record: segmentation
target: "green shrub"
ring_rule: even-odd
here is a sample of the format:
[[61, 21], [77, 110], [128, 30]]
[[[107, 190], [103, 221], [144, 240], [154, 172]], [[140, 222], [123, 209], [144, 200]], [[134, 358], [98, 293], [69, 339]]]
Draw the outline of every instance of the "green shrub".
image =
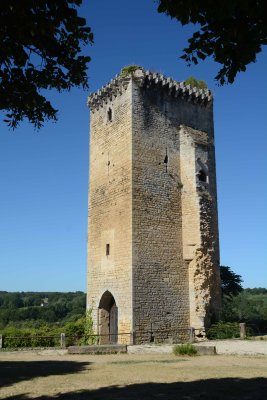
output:
[[207, 338], [210, 339], [222, 339], [235, 338], [239, 338], [240, 336], [240, 332], [239, 323], [233, 322], [227, 322], [219, 321], [218, 323], [214, 324], [208, 329], [207, 334]]
[[141, 69], [141, 67], [137, 65], [131, 65], [127, 66], [121, 69], [120, 74], [123, 77], [127, 77], [125, 76], [132, 75], [137, 69]]
[[66, 346], [76, 345], [81, 344], [82, 340], [83, 342], [85, 327], [85, 316], [81, 317], [83, 318], [80, 318], [76, 321], [72, 322], [68, 322], [63, 329], [66, 335]]
[[199, 80], [192, 76], [189, 77], [184, 81], [185, 85], [190, 85], [191, 87], [195, 87], [199, 89], [206, 89], [208, 88], [206, 82], [202, 80]]
[[92, 311], [91, 309], [86, 312], [84, 330], [84, 336], [82, 339], [80, 344], [89, 345], [95, 344], [97, 340], [96, 336], [94, 336], [93, 328]]
[[66, 336], [66, 346], [75, 345], [86, 345], [95, 344], [97, 340], [93, 330], [93, 324], [91, 310], [88, 310], [85, 316], [84, 316], [75, 321], [66, 323], [65, 326], [53, 326], [45, 324], [36, 328], [26, 327], [19, 327], [9, 326], [0, 331], [3, 336], [4, 348], [18, 348], [41, 347], [60, 347], [60, 333], [64, 332]]
[[184, 355], [193, 356], [197, 354], [197, 348], [193, 345], [189, 343], [185, 343], [187, 344], [183, 344], [174, 346], [173, 351], [174, 354], [177, 355]]
[[40, 347], [54, 347], [60, 345], [60, 333], [58, 328], [50, 328], [46, 326], [36, 329], [20, 329], [12, 327], [8, 327], [1, 332], [3, 336], [4, 348], [17, 348]]
[[65, 325], [66, 341], [66, 346], [75, 345], [90, 345], [96, 343], [96, 336], [94, 336], [92, 314], [92, 310], [87, 310], [86, 315], [74, 322], [70, 322]]

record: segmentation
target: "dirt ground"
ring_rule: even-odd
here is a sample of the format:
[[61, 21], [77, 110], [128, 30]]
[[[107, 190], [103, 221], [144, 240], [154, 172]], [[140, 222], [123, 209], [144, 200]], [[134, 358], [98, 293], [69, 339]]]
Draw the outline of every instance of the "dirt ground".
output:
[[196, 399], [229, 399], [262, 400], [267, 398], [267, 356], [236, 356], [226, 355], [183, 357], [177, 357], [171, 354], [132, 354], [110, 355], [43, 355], [24, 353], [0, 353], [0, 399], [19, 400], [36, 399], [40, 400], [59, 399], [117, 400], [127, 399], [131, 400], [152, 399], [181, 399], [185, 400]]

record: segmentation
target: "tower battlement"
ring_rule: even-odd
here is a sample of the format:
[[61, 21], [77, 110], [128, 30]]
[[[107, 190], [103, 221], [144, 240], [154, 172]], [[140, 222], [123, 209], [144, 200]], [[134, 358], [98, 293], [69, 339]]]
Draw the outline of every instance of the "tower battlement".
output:
[[88, 98], [88, 105], [91, 109], [93, 111], [103, 106], [103, 103], [111, 100], [121, 94], [127, 87], [131, 79], [134, 79], [140, 87], [145, 87], [147, 88], [152, 87], [158, 90], [166, 90], [169, 96], [178, 97], [194, 103], [198, 103], [202, 105], [206, 105], [212, 101], [212, 92], [208, 89], [200, 89], [187, 85], [183, 82], [178, 82], [170, 78], [158, 73], [154, 73], [150, 71], [139, 68], [127, 76], [120, 74], [116, 75], [112, 80], [96, 92], [91, 94]]

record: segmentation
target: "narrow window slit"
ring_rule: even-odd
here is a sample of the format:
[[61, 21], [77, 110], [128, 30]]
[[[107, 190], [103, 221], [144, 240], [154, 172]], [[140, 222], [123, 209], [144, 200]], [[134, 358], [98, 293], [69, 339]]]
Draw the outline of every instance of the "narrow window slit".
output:
[[110, 244], [106, 244], [106, 256], [110, 255]]
[[168, 158], [167, 147], [166, 150], [166, 154], [164, 159], [164, 163], [166, 168], [166, 173], [168, 170]]
[[108, 121], [112, 121], [112, 110], [110, 107], [108, 110]]

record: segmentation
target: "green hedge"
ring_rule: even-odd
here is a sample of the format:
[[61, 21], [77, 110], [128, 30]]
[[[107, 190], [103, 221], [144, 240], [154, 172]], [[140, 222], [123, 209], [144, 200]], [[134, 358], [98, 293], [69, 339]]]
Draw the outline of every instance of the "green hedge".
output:
[[233, 322], [225, 322], [219, 321], [218, 323], [214, 324], [208, 329], [207, 334], [207, 338], [210, 339], [222, 339], [235, 338], [239, 338], [240, 336], [240, 332], [239, 323]]
[[4, 348], [10, 348], [45, 347], [56, 347], [60, 346], [60, 333], [57, 329], [49, 328], [44, 326], [44, 327], [37, 329], [21, 329], [10, 327], [5, 329], [1, 332], [3, 339]]
[[87, 311], [86, 315], [76, 321], [66, 323], [65, 326], [59, 327], [54, 327], [50, 325], [46, 325], [36, 328], [25, 328], [7, 327], [0, 331], [0, 333], [3, 337], [3, 347], [6, 348], [52, 347], [60, 347], [60, 334], [63, 332], [66, 336], [66, 346], [85, 344], [94, 344], [97, 339], [93, 336], [93, 331], [91, 311]]

